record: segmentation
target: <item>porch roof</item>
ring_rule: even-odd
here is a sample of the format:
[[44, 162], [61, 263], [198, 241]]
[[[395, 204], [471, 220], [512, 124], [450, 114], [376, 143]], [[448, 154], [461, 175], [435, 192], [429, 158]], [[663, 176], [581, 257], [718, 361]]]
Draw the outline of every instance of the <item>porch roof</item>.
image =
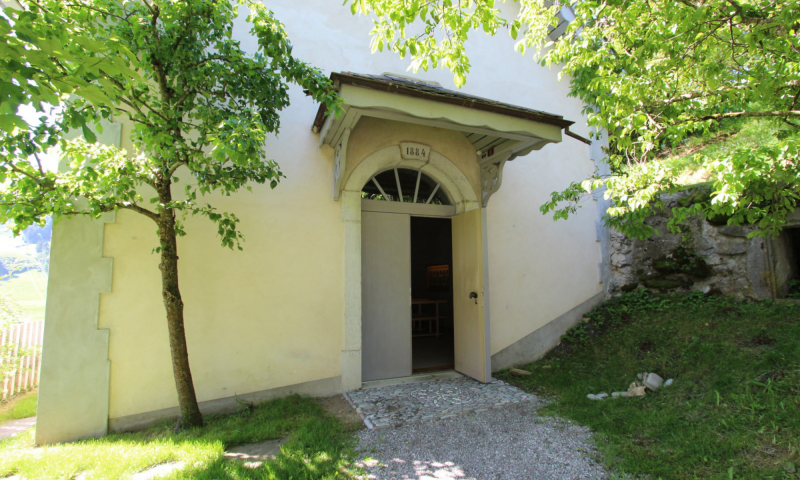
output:
[[[349, 72], [331, 73], [335, 88], [339, 90], [340, 85], [345, 84], [353, 85], [442, 103], [461, 106], [559, 126], [564, 129], [576, 123], [559, 115], [483, 98], [444, 88], [439, 85], [396, 76], [389, 74], [377, 75], [361, 74]], [[323, 126], [327, 109], [325, 104], [321, 104], [316, 116], [313, 127], [315, 131], [319, 131]]]
[[482, 202], [485, 206], [489, 198], [499, 187], [502, 180], [502, 170], [505, 162], [539, 149], [550, 143], [562, 142], [562, 130], [568, 135], [588, 143], [586, 139], [569, 132], [569, 127], [575, 123], [558, 115], [466, 94], [444, 88], [440, 85], [389, 74], [371, 75], [343, 72], [330, 75], [336, 90], [344, 100], [344, 113], [337, 118], [326, 114], [326, 104], [320, 104], [312, 129], [320, 134], [319, 145], [331, 145], [336, 151], [335, 164], [334, 199], [338, 199], [341, 186], [340, 172], [346, 163], [347, 142], [351, 131], [363, 116], [460, 131], [475, 148], [477, 162], [481, 169], [483, 196]]

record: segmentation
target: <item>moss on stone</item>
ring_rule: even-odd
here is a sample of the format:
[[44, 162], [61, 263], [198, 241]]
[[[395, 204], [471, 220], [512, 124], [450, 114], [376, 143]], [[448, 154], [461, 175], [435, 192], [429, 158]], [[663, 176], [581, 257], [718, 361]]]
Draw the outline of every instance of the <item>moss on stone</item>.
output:
[[686, 269], [682, 272], [697, 278], [703, 279], [708, 278], [713, 274], [712, 268], [701, 258], [697, 258], [695, 262], [691, 266], [691, 268]]
[[713, 273], [711, 267], [702, 259], [682, 246], [677, 248], [668, 255], [653, 260], [652, 265], [654, 270], [662, 274], [685, 274], [697, 278], [708, 278]]
[[712, 213], [707, 216], [707, 220], [711, 225], [718, 226], [725, 226], [728, 224], [728, 220], [732, 217], [729, 215], [714, 214]]
[[642, 282], [647, 288], [663, 290], [672, 290], [680, 288], [687, 288], [693, 285], [694, 282], [690, 279], [686, 278], [674, 277], [673, 278], [656, 276], [652, 276]]
[[638, 288], [639, 284], [639, 282], [634, 282], [622, 286], [619, 290], [623, 292], [628, 293], [634, 291]]
[[666, 257], [661, 257], [653, 261], [653, 267], [657, 272], [664, 273], [677, 273], [679, 270], [679, 265], [674, 259], [664, 256]]

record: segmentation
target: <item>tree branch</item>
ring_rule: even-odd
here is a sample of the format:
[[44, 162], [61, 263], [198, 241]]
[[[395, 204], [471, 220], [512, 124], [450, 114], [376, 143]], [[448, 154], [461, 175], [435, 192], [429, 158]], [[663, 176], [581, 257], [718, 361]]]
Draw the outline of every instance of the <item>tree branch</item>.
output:
[[158, 224], [159, 219], [159, 215], [151, 211], [139, 206], [134, 203], [129, 204], [116, 204], [121, 208], [128, 209], [136, 212], [149, 218]]
[[42, 163], [37, 152], [34, 152], [33, 155], [37, 163], [40, 174], [45, 175], [42, 165]]
[[177, 170], [179, 168], [187, 164], [187, 162], [183, 161], [179, 161], [169, 167], [167, 174], [168, 179], [169, 178], [173, 178], [172, 177]]
[[718, 95], [722, 95], [733, 91], [737, 91], [755, 87], [758, 85], [740, 85], [713, 91], [706, 91], [686, 93], [675, 97], [663, 100], [653, 104], [645, 105], [644, 108], [647, 109], [662, 107], [672, 105], [672, 104], [684, 101]]
[[7, 165], [14, 171], [18, 173], [26, 176], [33, 180], [37, 185], [42, 186], [41, 180], [36, 177], [33, 175], [17, 167], [14, 163], [8, 162]]
[[[120, 96], [119, 101], [125, 104], [136, 110], [141, 116], [146, 118], [146, 116], [139, 106], [134, 103], [137, 102], [148, 109], [163, 120], [168, 122], [168, 119], [160, 112], [150, 107], [147, 103], [143, 101], [137, 96], [135, 91], [131, 89], [131, 96], [133, 100]], [[121, 90], [125, 90], [124, 85], [116, 79], [102, 70], [99, 70], [101, 74]], [[155, 129], [155, 125], [142, 120], [136, 120]]]
[[751, 112], [732, 112], [708, 115], [695, 119], [691, 119], [676, 123], [678, 124], [695, 120], [696, 121], [710, 120], [714, 119], [733, 118], [762, 117], [800, 117], [800, 110], [788, 110], [784, 111], [773, 111]]

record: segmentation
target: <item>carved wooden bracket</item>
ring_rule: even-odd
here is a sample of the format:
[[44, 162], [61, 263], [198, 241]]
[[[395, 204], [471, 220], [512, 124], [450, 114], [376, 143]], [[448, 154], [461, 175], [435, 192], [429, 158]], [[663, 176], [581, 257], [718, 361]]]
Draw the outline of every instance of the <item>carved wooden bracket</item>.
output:
[[503, 170], [506, 163], [512, 154], [511, 151], [501, 155], [497, 160], [489, 163], [485, 163], [481, 165], [481, 173], [482, 207], [487, 207], [489, 199], [494, 193], [498, 191], [502, 183]]
[[333, 198], [337, 202], [340, 196], [342, 182], [346, 167], [346, 157], [347, 147], [351, 130], [350, 128], [346, 128], [341, 137], [340, 143], [336, 146], [334, 162], [334, 171]]

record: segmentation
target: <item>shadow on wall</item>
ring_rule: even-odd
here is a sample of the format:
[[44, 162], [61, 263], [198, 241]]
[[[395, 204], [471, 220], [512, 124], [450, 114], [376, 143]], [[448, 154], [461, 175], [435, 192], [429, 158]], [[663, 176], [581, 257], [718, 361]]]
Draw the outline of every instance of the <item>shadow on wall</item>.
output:
[[772, 252], [774, 267], [774, 274], [777, 298], [784, 298], [789, 297], [800, 298], [800, 227], [785, 228], [781, 233], [772, 243]]
[[431, 266], [448, 265], [452, 268], [452, 228], [450, 219], [417, 217], [411, 217], [411, 278], [412, 298], [419, 299], [440, 299], [448, 301], [441, 306], [443, 315], [448, 317], [449, 321], [446, 325], [452, 328], [452, 285], [449, 281], [447, 287], [439, 288], [429, 285], [427, 268]]

